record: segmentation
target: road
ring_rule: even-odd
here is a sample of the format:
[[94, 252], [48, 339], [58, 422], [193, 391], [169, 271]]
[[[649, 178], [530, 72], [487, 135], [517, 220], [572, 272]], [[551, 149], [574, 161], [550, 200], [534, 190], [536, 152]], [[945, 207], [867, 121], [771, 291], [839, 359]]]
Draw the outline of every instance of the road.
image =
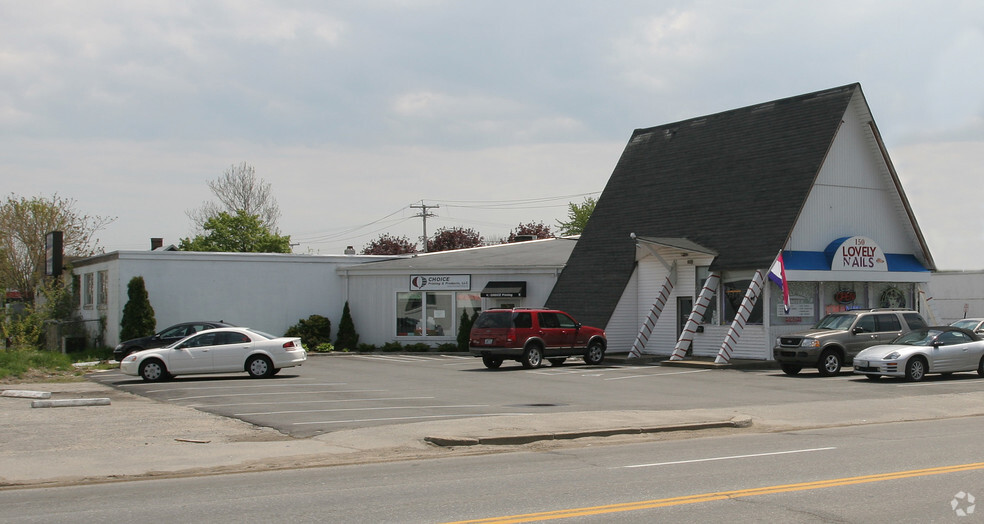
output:
[[968, 499], [984, 496], [984, 457], [980, 448], [981, 416], [946, 420], [872, 425], [777, 433], [758, 433], [668, 441], [570, 448], [548, 452], [526, 452], [380, 464], [53, 488], [0, 491], [0, 520], [11, 523], [92, 522], [442, 522], [485, 518], [489, 522], [525, 522], [553, 517], [572, 522], [694, 522], [698, 521], [777, 522], [883, 522], [980, 521], [984, 512], [975, 513]]
[[507, 414], [532, 414], [584, 411], [635, 410], [672, 410], [772, 405], [847, 399], [889, 399], [904, 396], [923, 396], [984, 390], [984, 382], [974, 373], [962, 373], [947, 377], [930, 375], [925, 382], [915, 384], [896, 380], [871, 381], [848, 373], [826, 379], [813, 372], [790, 377], [776, 370], [741, 371], [696, 369], [647, 365], [589, 366], [575, 360], [562, 366], [527, 370], [510, 361], [498, 370], [486, 370], [479, 359], [463, 355], [412, 354], [335, 354], [313, 355], [301, 368], [285, 369], [274, 379], [254, 380], [244, 374], [179, 377], [171, 382], [149, 383], [115, 372], [99, 374], [95, 379], [129, 392], [275, 428], [286, 434], [301, 438], [339, 430], [407, 422]]

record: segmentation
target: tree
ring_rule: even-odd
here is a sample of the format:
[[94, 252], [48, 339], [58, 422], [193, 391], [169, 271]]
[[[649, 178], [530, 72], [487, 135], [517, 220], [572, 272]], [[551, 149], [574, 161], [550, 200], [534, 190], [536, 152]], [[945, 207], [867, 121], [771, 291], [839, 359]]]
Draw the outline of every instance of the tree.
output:
[[444, 251], [477, 247], [483, 245], [484, 239], [479, 233], [469, 228], [459, 228], [443, 228], [438, 230], [435, 234], [433, 240], [427, 240], [427, 252], [433, 252]]
[[224, 212], [231, 214], [241, 211], [248, 215], [257, 215], [266, 229], [275, 234], [279, 234], [278, 221], [281, 215], [278, 204], [272, 194], [270, 183], [256, 177], [255, 168], [244, 161], [238, 165], [233, 164], [218, 178], [208, 181], [207, 185], [219, 202], [207, 201], [199, 208], [186, 213], [193, 222], [197, 233], [203, 230], [209, 220]]
[[348, 301], [344, 304], [342, 315], [339, 323], [338, 334], [335, 344], [336, 349], [343, 351], [348, 350], [354, 350], [358, 349], [358, 344], [359, 336], [355, 329], [354, 323], [351, 314]]
[[204, 228], [206, 234], [180, 240], [179, 249], [187, 251], [273, 253], [291, 253], [290, 236], [281, 236], [270, 231], [262, 222], [258, 215], [248, 215], [245, 211], [239, 210], [233, 215], [227, 212], [222, 212], [206, 221]]
[[569, 203], [568, 218], [567, 222], [558, 221], [558, 227], [561, 229], [560, 234], [565, 236], [576, 235], [580, 235], [583, 231], [594, 209], [597, 202], [593, 197], [586, 197], [583, 202], [579, 204], [572, 202]]
[[121, 322], [120, 340], [122, 341], [152, 335], [156, 327], [155, 313], [149, 299], [144, 280], [142, 276], [135, 276], [129, 281], [127, 289], [128, 300], [124, 307]]
[[526, 224], [519, 224], [515, 229], [511, 231], [509, 236], [506, 242], [509, 243], [515, 242], [519, 236], [532, 236], [536, 239], [554, 238], [550, 230], [550, 226], [545, 225], [541, 222], [536, 223], [532, 222]]
[[410, 241], [406, 236], [398, 237], [391, 236], [389, 233], [385, 233], [375, 240], [366, 245], [362, 250], [362, 254], [371, 255], [389, 255], [412, 254], [417, 253], [417, 249], [416, 244]]
[[465, 352], [469, 351], [471, 329], [478, 316], [477, 310], [473, 315], [469, 316], [466, 309], [459, 320], [459, 327], [456, 340], [459, 351]]
[[45, 265], [45, 236], [50, 231], [63, 231], [63, 248], [66, 256], [87, 257], [101, 251], [94, 235], [116, 219], [114, 218], [84, 215], [76, 211], [76, 200], [59, 197], [56, 193], [50, 198], [40, 197], [24, 198], [11, 194], [0, 205], [0, 289], [14, 289], [20, 292], [26, 301], [33, 303], [37, 287], [42, 279]]

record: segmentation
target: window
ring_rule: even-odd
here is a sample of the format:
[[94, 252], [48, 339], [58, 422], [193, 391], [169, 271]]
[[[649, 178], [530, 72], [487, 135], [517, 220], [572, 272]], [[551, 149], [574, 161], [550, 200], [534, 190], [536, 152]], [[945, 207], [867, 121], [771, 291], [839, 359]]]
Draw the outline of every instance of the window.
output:
[[855, 329], [861, 330], [861, 332], [876, 332], [877, 330], [876, 323], [874, 315], [866, 315], [859, 318], [859, 319], [855, 325]]
[[94, 303], [94, 273], [86, 273], [83, 277], [83, 306], [90, 309]]
[[878, 327], [878, 331], [884, 332], [893, 331], [901, 331], [902, 329], [901, 324], [898, 318], [895, 314], [881, 314], [875, 316], [877, 319]]
[[[723, 283], [723, 300], [724, 322], [729, 323], [734, 321], [737, 314], [741, 307], [748, 289], [751, 284], [751, 279], [737, 279]], [[761, 295], [747, 315], [746, 324], [762, 324], [764, 307]]]
[[472, 295], [466, 294], [462, 304], [455, 308], [456, 293], [450, 292], [403, 292], [397, 293], [396, 330], [396, 336], [401, 337], [415, 336], [426, 337], [456, 337], [459, 315], [464, 311], [477, 311], [477, 304], [481, 300], [473, 301]]
[[920, 329], [928, 326], [920, 315], [915, 313], [903, 313], [903, 317], [906, 321], [910, 329]]
[[964, 333], [953, 331], [948, 331], [941, 334], [937, 341], [943, 345], [962, 344], [971, 342], [971, 339]]
[[397, 293], [397, 310], [396, 314], [397, 330], [397, 336], [414, 336], [421, 335], [420, 326], [422, 322], [423, 307], [422, 300], [422, 292]]
[[104, 309], [108, 304], [108, 271], [105, 270], [97, 272], [97, 288], [98, 292], [97, 297], [97, 305]]
[[[707, 324], [719, 324], [717, 301], [718, 299], [718, 294], [716, 290], [710, 298], [710, 301], [706, 309], [702, 323]], [[695, 305], [699, 300], [700, 295], [707, 280], [711, 274], [709, 267], [704, 266], [696, 268], [696, 274], [697, 278], [696, 285], [696, 296]]]

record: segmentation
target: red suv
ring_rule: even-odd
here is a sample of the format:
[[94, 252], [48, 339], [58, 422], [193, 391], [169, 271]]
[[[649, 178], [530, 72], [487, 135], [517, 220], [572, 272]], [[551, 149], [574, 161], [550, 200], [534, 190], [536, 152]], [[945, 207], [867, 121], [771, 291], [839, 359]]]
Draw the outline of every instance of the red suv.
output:
[[550, 361], [552, 365], [559, 366], [569, 357], [581, 356], [587, 364], [597, 365], [603, 361], [607, 343], [604, 330], [582, 325], [560, 310], [522, 308], [518, 309], [495, 309], [482, 312], [476, 320], [470, 332], [469, 350], [471, 354], [482, 357], [484, 365], [490, 369], [496, 369], [507, 359], [519, 361], [526, 368], [536, 368], [541, 366], [544, 359]]

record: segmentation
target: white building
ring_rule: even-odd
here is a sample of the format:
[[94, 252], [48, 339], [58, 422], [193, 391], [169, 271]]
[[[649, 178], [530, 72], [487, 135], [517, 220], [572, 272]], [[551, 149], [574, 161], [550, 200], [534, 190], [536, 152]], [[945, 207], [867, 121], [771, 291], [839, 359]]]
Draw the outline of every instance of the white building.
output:
[[[852, 308], [883, 307], [922, 308], [923, 291], [935, 266], [859, 85], [854, 84], [633, 132], [547, 305], [568, 311], [585, 323], [606, 328], [610, 352], [653, 353], [682, 359], [688, 352], [726, 362], [734, 358], [771, 359], [776, 336], [804, 329], [829, 312]], [[783, 306], [781, 288], [763, 279], [781, 251], [792, 302], [788, 314]]]

